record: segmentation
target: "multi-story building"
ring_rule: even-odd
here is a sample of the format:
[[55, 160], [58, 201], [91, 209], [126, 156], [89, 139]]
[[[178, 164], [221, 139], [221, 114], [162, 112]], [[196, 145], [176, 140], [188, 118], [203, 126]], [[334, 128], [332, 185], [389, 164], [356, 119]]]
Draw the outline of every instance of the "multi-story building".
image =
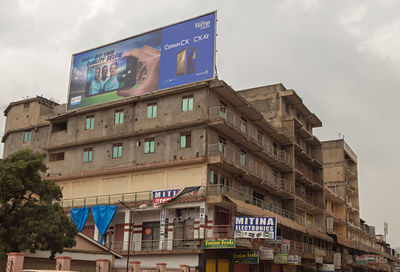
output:
[[[256, 240], [237, 239], [235, 249], [221, 250], [207, 250], [202, 248], [202, 240], [207, 239], [232, 238], [232, 219], [234, 215], [265, 216], [277, 217], [278, 235], [292, 244], [291, 252], [313, 262], [316, 250], [328, 262], [332, 262], [331, 252], [333, 239], [324, 233], [323, 198], [321, 164], [317, 149], [312, 147], [321, 145], [311, 132], [310, 126], [320, 126], [319, 118], [301, 119], [305, 128], [299, 128], [298, 117], [292, 116], [291, 121], [282, 121], [285, 127], [277, 127], [260, 111], [222, 81], [215, 80], [171, 89], [67, 112], [66, 107], [40, 97], [11, 103], [4, 112], [7, 118], [4, 139], [4, 157], [20, 149], [28, 148], [46, 154], [47, 178], [55, 180], [63, 189], [63, 205], [68, 213], [69, 208], [102, 204], [115, 204], [120, 206], [112, 223], [106, 241], [114, 249], [126, 255], [128, 248], [130, 211], [118, 202], [122, 201], [134, 209], [146, 203], [147, 207], [133, 212], [133, 229], [131, 250], [135, 259], [149, 265], [159, 261], [164, 261], [172, 265], [183, 263], [202, 268], [217, 266], [223, 271], [233, 266], [232, 253], [241, 249], [257, 249], [260, 245], [271, 246]], [[174, 189], [192, 186], [201, 187], [196, 195], [184, 196], [164, 205], [166, 227], [160, 226], [161, 209], [151, 207], [152, 191]], [[98, 239], [98, 232], [90, 216], [83, 233]], [[300, 132], [303, 138], [308, 132], [313, 141], [295, 143], [295, 138]], [[293, 91], [293, 96], [285, 94], [280, 103], [295, 104]], [[303, 104], [298, 110], [306, 112], [307, 108]], [[274, 267], [267, 260], [263, 265]]]
[[[132, 260], [140, 260], [145, 267], [161, 261], [173, 267], [183, 264], [199, 267], [200, 271], [249, 271], [254, 269], [268, 271], [280, 271], [281, 266], [270, 260], [261, 260], [259, 264], [233, 264], [233, 254], [240, 251], [268, 248], [279, 254], [284, 249], [289, 255], [301, 257], [301, 266], [283, 265], [285, 269], [317, 269], [316, 263], [332, 264], [336, 240], [325, 232], [325, 205], [335, 219], [334, 230], [347, 240], [357, 234], [358, 204], [358, 190], [347, 197], [350, 186], [324, 186], [322, 162], [323, 146], [311, 130], [322, 125], [318, 117], [307, 108], [296, 93], [279, 84], [236, 92], [223, 81], [213, 80], [173, 88], [71, 111], [66, 111], [66, 104], [60, 105], [42, 97], [38, 97], [11, 103], [5, 111], [6, 126], [3, 138], [5, 157], [16, 151], [28, 148], [47, 155], [45, 161], [48, 167], [46, 178], [55, 180], [63, 189], [63, 206], [68, 214], [70, 208], [103, 204], [119, 206], [105, 239], [106, 245], [125, 256], [130, 252]], [[204, 240], [233, 239], [232, 222], [235, 215], [277, 217], [277, 235], [281, 239], [273, 242], [259, 239], [235, 239], [235, 248], [219, 249], [204, 248]], [[153, 191], [177, 190], [184, 187], [197, 187], [197, 193], [184, 195], [159, 207], [153, 207]], [[82, 233], [99, 240], [99, 233], [90, 215]], [[343, 171], [354, 171], [354, 167], [347, 170], [343, 163]], [[123, 267], [126, 260], [115, 263]], [[357, 189], [357, 181], [351, 185]]]
[[358, 174], [357, 156], [349, 146], [342, 138], [337, 140], [323, 141], [322, 146], [324, 172], [325, 194], [326, 198], [327, 232], [333, 234], [337, 237], [338, 252], [343, 253], [344, 264], [350, 266], [354, 266], [353, 269], [364, 271], [365, 267], [361, 267], [356, 263], [355, 256], [366, 254], [371, 254], [380, 255], [390, 260], [395, 259], [390, 250], [389, 246], [386, 242], [376, 238], [375, 233], [375, 227], [367, 225], [360, 217], [358, 182]]

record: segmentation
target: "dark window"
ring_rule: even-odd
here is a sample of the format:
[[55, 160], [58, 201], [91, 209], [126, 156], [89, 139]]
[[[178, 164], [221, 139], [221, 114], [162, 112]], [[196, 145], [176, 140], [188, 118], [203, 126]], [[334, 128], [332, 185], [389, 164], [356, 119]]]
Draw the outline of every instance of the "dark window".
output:
[[24, 104], [24, 108], [29, 108], [30, 106], [30, 102], [25, 102]]
[[64, 152], [57, 152], [59, 153], [55, 153], [49, 154], [49, 162], [60, 161], [64, 160]]
[[54, 123], [52, 128], [52, 132], [63, 131], [63, 130], [67, 130], [67, 121], [63, 121], [65, 122], [60, 122]]

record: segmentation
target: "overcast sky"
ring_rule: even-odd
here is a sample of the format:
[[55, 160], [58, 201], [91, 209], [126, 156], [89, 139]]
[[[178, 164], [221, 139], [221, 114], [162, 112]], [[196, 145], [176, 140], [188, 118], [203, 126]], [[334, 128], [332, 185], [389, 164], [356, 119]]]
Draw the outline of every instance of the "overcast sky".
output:
[[[67, 100], [67, 90], [71, 58], [72, 54], [200, 15], [214, 10], [218, 10], [217, 39], [217, 62], [218, 76], [237, 90], [283, 82], [285, 87], [295, 89], [312, 112], [316, 113], [323, 123], [323, 127], [314, 131], [321, 140], [337, 139], [341, 134], [358, 156], [361, 217], [377, 227], [377, 232], [383, 232], [383, 221], [389, 222], [389, 241], [393, 247], [400, 246], [400, 218], [397, 205], [400, 176], [398, 161], [400, 150], [399, 137], [400, 133], [398, 108], [400, 79], [400, 0], [360, 1], [277, 0], [273, 1], [168, 1], [164, 0], [142, 1], [105, 1], [3, 0], [0, 12], [0, 45], [1, 109], [5, 109], [8, 103], [37, 95], [42, 95], [64, 104]], [[4, 117], [0, 117], [1, 135], [4, 131]]]

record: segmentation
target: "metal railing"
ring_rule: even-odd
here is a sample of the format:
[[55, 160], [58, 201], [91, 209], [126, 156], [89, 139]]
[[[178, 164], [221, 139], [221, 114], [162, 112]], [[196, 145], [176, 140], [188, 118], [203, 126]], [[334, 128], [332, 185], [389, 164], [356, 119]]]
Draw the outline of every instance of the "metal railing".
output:
[[274, 175], [272, 171], [267, 168], [264, 163], [258, 162], [247, 156], [249, 155], [237, 151], [230, 147], [226, 145], [220, 143], [218, 144], [212, 144], [208, 145], [208, 151], [210, 156], [216, 155], [221, 156], [222, 159], [240, 169], [247, 172], [251, 175], [261, 180], [261, 183], [269, 186], [279, 191], [287, 192], [289, 194], [294, 194], [294, 184], [285, 179], [279, 178], [278, 176]]
[[321, 173], [318, 173], [316, 172], [310, 167], [304, 163], [296, 159], [295, 162], [295, 168], [305, 176], [305, 178], [306, 178], [312, 182], [320, 185], [323, 186], [323, 178]]
[[[277, 214], [285, 217], [297, 222], [296, 218], [301, 216], [299, 215], [296, 216], [293, 212], [291, 212], [276, 206], [273, 204], [252, 196], [241, 191], [222, 185], [208, 185], [207, 190], [207, 195], [220, 195], [220, 194], [231, 197], [235, 199], [240, 200], [244, 202], [261, 208]], [[304, 220], [299, 220], [299, 222], [305, 222], [305, 218]]]
[[273, 158], [278, 159], [287, 164], [291, 166], [293, 163], [291, 156], [289, 156], [287, 152], [279, 149], [273, 146], [271, 139], [263, 134], [253, 125], [246, 121], [241, 117], [232, 111], [225, 107], [221, 106], [219, 107], [215, 107], [209, 108], [209, 114], [210, 120], [216, 120], [223, 119], [224, 121], [238, 132], [242, 134], [252, 140], [260, 146], [267, 154]]

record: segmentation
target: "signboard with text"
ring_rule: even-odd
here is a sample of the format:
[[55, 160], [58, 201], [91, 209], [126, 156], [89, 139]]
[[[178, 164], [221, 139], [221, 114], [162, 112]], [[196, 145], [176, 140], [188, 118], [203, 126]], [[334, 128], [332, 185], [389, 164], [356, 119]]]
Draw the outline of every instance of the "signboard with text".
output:
[[234, 217], [234, 238], [253, 238], [272, 239], [272, 240], [276, 239], [276, 223], [277, 221], [275, 217]]
[[258, 264], [259, 262], [259, 255], [258, 251], [238, 251], [240, 252], [236, 252], [233, 254], [233, 258], [234, 264]]
[[73, 55], [71, 65], [68, 101], [68, 111], [80, 108], [136, 96], [158, 91], [172, 87], [215, 78], [215, 33], [216, 11], [199, 17], [175, 24], [100, 47]]
[[218, 249], [231, 248], [235, 248], [235, 240], [233, 239], [220, 239], [218, 240], [205, 240], [204, 243], [204, 249]]

